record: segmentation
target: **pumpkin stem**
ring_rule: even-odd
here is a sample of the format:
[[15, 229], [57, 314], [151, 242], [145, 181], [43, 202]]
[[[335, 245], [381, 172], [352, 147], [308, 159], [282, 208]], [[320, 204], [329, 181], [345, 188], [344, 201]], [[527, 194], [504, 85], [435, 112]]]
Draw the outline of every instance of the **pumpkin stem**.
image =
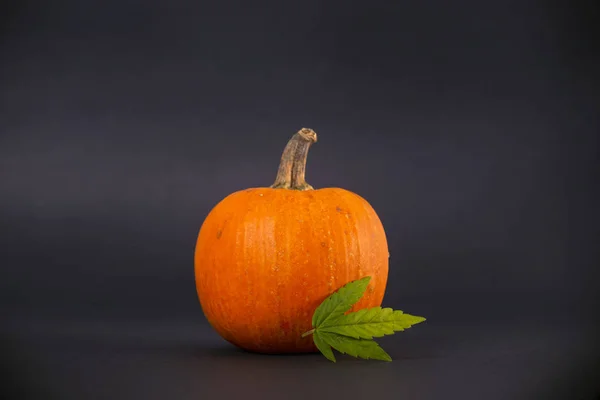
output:
[[282, 155], [277, 175], [275, 181], [270, 187], [280, 189], [288, 189], [304, 191], [313, 189], [314, 188], [305, 181], [305, 175], [307, 156], [311, 144], [317, 142], [317, 134], [311, 129], [303, 128], [292, 136], [285, 148]]

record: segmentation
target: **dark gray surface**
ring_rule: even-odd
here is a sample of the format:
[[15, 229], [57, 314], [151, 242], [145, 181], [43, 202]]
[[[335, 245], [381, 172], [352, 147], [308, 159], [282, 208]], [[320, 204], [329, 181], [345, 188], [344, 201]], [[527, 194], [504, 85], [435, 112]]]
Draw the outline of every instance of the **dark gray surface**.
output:
[[[147, 399], [244, 398], [309, 398], [317, 396], [332, 396], [344, 398], [383, 398], [390, 397], [417, 399], [463, 398], [472, 399], [597, 399], [598, 363], [598, 338], [591, 335], [590, 326], [555, 324], [511, 323], [481, 326], [477, 325], [447, 326], [431, 323], [379, 341], [395, 360], [391, 363], [358, 360], [340, 355], [335, 365], [319, 355], [273, 356], [247, 353], [222, 341], [203, 324], [177, 320], [113, 322], [69, 322], [55, 320], [20, 326], [19, 355], [22, 364], [21, 377], [29, 378], [27, 387], [31, 395], [53, 393], [59, 399], [108, 399], [143, 398]], [[35, 381], [38, 387], [32, 387], [30, 381]]]
[[[409, 399], [591, 399], [598, 396], [598, 225], [598, 176], [593, 167], [598, 155], [598, 52], [595, 2], [555, 4], [514, 1], [494, 2], [320, 2], [200, 2], [64, 1], [48, 3], [25, 1], [2, 2], [0, 120], [1, 331], [5, 342], [3, 372], [25, 396], [66, 399], [206, 398], [250, 396], [275, 397], [290, 393], [302, 398], [338, 393], [363, 399], [370, 393]], [[210, 208], [232, 191], [273, 183], [281, 150], [290, 136], [303, 125], [315, 129], [320, 138], [309, 154], [307, 178], [314, 187], [340, 186], [362, 195], [374, 206], [385, 226], [390, 248], [390, 278], [384, 304], [429, 318], [426, 324], [381, 341], [396, 361], [386, 364], [345, 359], [333, 366], [320, 356], [259, 356], [233, 350], [206, 325], [196, 298], [193, 277], [193, 250], [199, 227]]]

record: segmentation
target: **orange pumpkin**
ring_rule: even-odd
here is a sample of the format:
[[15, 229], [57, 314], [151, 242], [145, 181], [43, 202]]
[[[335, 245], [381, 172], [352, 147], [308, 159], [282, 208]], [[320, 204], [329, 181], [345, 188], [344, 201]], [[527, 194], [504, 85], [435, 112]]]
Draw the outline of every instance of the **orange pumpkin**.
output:
[[387, 283], [389, 254], [384, 229], [375, 211], [365, 199], [349, 191], [339, 188], [314, 189], [305, 180], [305, 168], [308, 149], [318, 138], [313, 130], [305, 128], [293, 135], [284, 150], [275, 183], [269, 187], [252, 188], [236, 192], [226, 197], [211, 210], [200, 229], [195, 250], [195, 274], [197, 293], [205, 316], [214, 329], [227, 341], [246, 350], [265, 353], [292, 353], [317, 351], [311, 337], [302, 338], [301, 334], [311, 329], [312, 314], [318, 305], [329, 295], [348, 282], [366, 276], [372, 277], [364, 296], [351, 311], [381, 305]]

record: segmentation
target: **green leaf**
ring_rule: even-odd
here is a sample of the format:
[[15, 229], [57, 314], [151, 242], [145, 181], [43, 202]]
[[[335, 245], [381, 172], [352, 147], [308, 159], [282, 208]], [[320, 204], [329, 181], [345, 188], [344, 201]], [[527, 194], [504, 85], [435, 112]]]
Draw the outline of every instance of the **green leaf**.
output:
[[398, 331], [402, 331], [418, 323], [425, 321], [425, 318], [408, 314], [389, 308], [375, 307], [346, 314], [363, 295], [371, 279], [369, 276], [348, 283], [325, 299], [317, 308], [313, 314], [312, 323], [313, 329], [302, 334], [302, 338], [312, 334], [315, 345], [324, 356], [332, 362], [336, 361], [332, 348], [342, 353], [365, 359], [373, 359], [385, 361], [392, 361], [391, 357], [374, 341], [372, 337], [380, 337], [393, 334]]
[[321, 353], [328, 359], [333, 362], [336, 362], [336, 360], [330, 345], [328, 344], [323, 340], [322, 339], [320, 335], [316, 334], [313, 335], [313, 340], [315, 344]]
[[356, 312], [340, 316], [334, 319], [331, 319], [319, 326], [318, 331], [332, 333], [351, 337], [357, 339], [373, 339], [373, 337], [381, 337], [385, 335], [391, 335], [398, 331], [403, 331], [418, 323], [425, 321], [425, 318], [404, 313], [399, 310], [394, 310], [391, 308], [373, 307], [368, 309], [363, 309]]
[[386, 361], [392, 361], [391, 357], [373, 340], [358, 339], [327, 332], [316, 331], [313, 335], [315, 339], [321, 340], [341, 353], [365, 359], [372, 359]]
[[350, 310], [353, 305], [362, 297], [372, 277], [368, 276], [348, 283], [327, 298], [318, 306], [313, 315], [312, 322], [312, 326], [315, 328], [322, 325], [331, 319], [335, 319]]

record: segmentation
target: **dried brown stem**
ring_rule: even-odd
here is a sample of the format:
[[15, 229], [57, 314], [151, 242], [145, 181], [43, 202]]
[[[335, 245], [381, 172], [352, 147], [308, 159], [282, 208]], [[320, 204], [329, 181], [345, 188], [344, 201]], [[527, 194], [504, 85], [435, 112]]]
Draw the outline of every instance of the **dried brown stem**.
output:
[[306, 190], [313, 190], [312, 186], [306, 182], [305, 178], [306, 164], [308, 152], [311, 145], [317, 141], [317, 134], [311, 129], [303, 128], [292, 136], [285, 148], [282, 155], [277, 175], [275, 181], [270, 187], [279, 189]]

